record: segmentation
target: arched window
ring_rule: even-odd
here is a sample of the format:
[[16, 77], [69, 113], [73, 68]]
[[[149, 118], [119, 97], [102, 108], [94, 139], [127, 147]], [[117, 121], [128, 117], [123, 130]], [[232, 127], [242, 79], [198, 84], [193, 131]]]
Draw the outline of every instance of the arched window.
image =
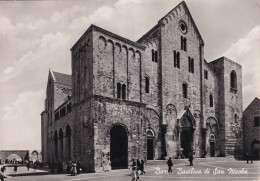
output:
[[150, 92], [150, 84], [149, 77], [147, 76], [145, 76], [145, 92], [148, 93]]
[[126, 99], [126, 85], [124, 83], [122, 86], [122, 99]]
[[117, 98], [121, 98], [121, 84], [119, 83], [117, 83]]
[[231, 88], [236, 89], [237, 89], [237, 76], [235, 71], [233, 70], [230, 75], [230, 84]]
[[187, 44], [186, 46], [187, 42], [187, 39], [186, 38], [181, 36], [181, 50], [187, 51]]
[[185, 83], [182, 84], [183, 96], [185, 98], [187, 98], [187, 84]]
[[209, 96], [210, 103], [210, 107], [213, 107], [213, 97], [211, 93]]

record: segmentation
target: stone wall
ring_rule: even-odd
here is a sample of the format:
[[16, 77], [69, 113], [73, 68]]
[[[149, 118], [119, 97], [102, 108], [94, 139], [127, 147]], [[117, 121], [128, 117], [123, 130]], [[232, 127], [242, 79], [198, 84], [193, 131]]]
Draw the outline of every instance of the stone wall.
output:
[[[184, 111], [185, 107], [188, 106], [193, 115], [196, 111], [200, 115], [202, 102], [201, 93], [201, 69], [200, 44], [201, 40], [195, 27], [196, 26], [190, 16], [188, 11], [184, 6], [180, 5], [162, 19], [160, 23], [162, 24], [161, 28], [160, 49], [160, 62], [162, 67], [161, 72], [162, 76], [161, 80], [162, 88], [162, 100], [161, 104], [162, 108], [162, 123], [170, 126], [167, 131], [168, 136], [166, 136], [172, 140], [167, 139], [168, 144], [172, 142], [170, 148], [172, 154], [176, 155], [178, 145], [180, 139], [177, 131], [173, 128], [176, 123], [176, 118], [172, 118], [172, 120], [167, 120], [169, 116], [169, 111], [167, 107], [172, 104], [176, 109], [176, 113], [177, 115]], [[201, 148], [197, 147], [196, 142], [200, 144], [201, 136], [200, 124], [201, 120], [199, 116], [198, 118], [194, 134], [193, 145], [191, 146], [195, 149], [196, 155], [199, 155]], [[179, 52], [180, 54], [180, 68], [174, 67], [174, 51]], [[181, 36], [187, 38], [187, 51], [181, 50]], [[179, 22], [184, 21], [187, 27], [187, 33], [181, 33]], [[189, 57], [194, 59], [194, 73], [189, 72]], [[185, 82], [187, 85], [187, 98], [183, 98], [183, 91], [182, 86]], [[173, 139], [172, 134], [174, 135], [174, 141]]]
[[94, 78], [93, 83], [93, 93], [96, 95], [101, 95], [107, 97], [117, 97], [117, 83], [124, 84], [126, 85], [126, 100], [141, 102], [141, 72], [142, 50], [121, 40], [115, 38], [107, 35], [98, 31], [93, 31], [93, 60], [93, 74]]
[[244, 153], [247, 153], [252, 154], [252, 144], [255, 142], [260, 142], [260, 127], [255, 127], [254, 124], [254, 117], [260, 117], [260, 100], [257, 98], [255, 98], [252, 102], [245, 110], [243, 113], [243, 125], [244, 133]]
[[[243, 144], [242, 113], [242, 69], [240, 65], [224, 57], [216, 60], [210, 63], [215, 72], [218, 79], [216, 82], [219, 86], [218, 100], [219, 104], [218, 105], [218, 111], [216, 115], [218, 115], [218, 120], [220, 120], [220, 141], [224, 144], [221, 144], [221, 155], [226, 156], [232, 156], [236, 155], [240, 156], [243, 152]], [[237, 88], [235, 89], [231, 88], [231, 80], [230, 76], [232, 71], [236, 72], [237, 81], [236, 82]]]

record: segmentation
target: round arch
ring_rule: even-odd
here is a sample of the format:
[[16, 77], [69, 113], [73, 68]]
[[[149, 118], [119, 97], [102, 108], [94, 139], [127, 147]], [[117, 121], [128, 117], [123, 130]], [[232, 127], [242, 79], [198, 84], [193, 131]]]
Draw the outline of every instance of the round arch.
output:
[[111, 165], [112, 169], [116, 169], [127, 168], [128, 166], [128, 136], [129, 134], [127, 129], [125, 125], [121, 124], [113, 124], [110, 129], [110, 157]]

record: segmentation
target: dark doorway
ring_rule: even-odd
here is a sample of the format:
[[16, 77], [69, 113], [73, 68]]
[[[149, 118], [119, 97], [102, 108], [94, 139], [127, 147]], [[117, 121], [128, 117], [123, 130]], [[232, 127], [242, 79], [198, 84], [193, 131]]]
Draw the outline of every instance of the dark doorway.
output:
[[191, 140], [189, 131], [185, 130], [181, 132], [181, 146], [183, 149], [183, 155], [186, 157], [190, 156], [189, 155], [189, 153], [191, 149]]
[[215, 142], [210, 142], [210, 155], [211, 157], [215, 157]]
[[127, 168], [128, 166], [128, 140], [127, 133], [124, 127], [120, 125], [115, 125], [110, 131], [110, 136], [111, 140], [110, 145], [110, 153], [111, 165], [112, 169], [116, 169]]
[[154, 159], [154, 155], [153, 157], [154, 153], [154, 139], [152, 138], [147, 138], [147, 160], [153, 160]]
[[200, 155], [204, 158], [206, 155], [206, 130], [202, 130], [202, 155]]
[[252, 154], [254, 159], [259, 160], [260, 158], [260, 142], [256, 141], [257, 142], [253, 142], [251, 146], [251, 150], [253, 152], [250, 154]]

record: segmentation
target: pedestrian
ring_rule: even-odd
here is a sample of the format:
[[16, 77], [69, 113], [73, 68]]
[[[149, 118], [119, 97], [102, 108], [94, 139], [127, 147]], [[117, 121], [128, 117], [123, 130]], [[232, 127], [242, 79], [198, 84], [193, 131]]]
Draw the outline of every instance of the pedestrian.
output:
[[4, 172], [6, 171], [6, 167], [4, 165], [2, 168], [1, 166], [1, 171], [4, 177]]
[[41, 160], [40, 165], [41, 170], [43, 167], [43, 162]]
[[141, 160], [140, 168], [141, 174], [145, 174], [144, 168], [145, 164], [144, 160]]
[[251, 161], [251, 165], [253, 162], [253, 154], [251, 153], [250, 157]]
[[28, 172], [30, 167], [30, 163], [29, 161], [26, 165]]
[[133, 175], [137, 167], [135, 160], [136, 159], [132, 159], [132, 173]]
[[14, 166], [14, 170], [15, 174], [17, 173], [18, 165], [16, 163]]
[[62, 162], [63, 172], [65, 171], [66, 173], [67, 169], [67, 164], [64, 162]]
[[140, 167], [141, 163], [139, 159], [137, 159], [137, 171], [141, 170], [140, 169]]
[[77, 170], [77, 174], [80, 174], [80, 171], [81, 167], [80, 169], [81, 166], [79, 161], [77, 161], [77, 163], [75, 164], [77, 164], [76, 168]]
[[189, 154], [189, 158], [190, 166], [193, 166], [193, 158], [194, 160], [193, 156], [193, 152], [192, 150]]
[[77, 166], [76, 162], [73, 162], [72, 165], [71, 171], [71, 175], [76, 176], [77, 174]]
[[245, 154], [247, 162], [248, 164], [249, 162], [249, 154], [247, 153]]
[[35, 162], [34, 165], [34, 173], [36, 170], [37, 166], [37, 162]]
[[173, 165], [171, 158], [170, 156], [167, 162], [168, 168], [168, 173], [172, 172], [172, 168], [171, 168]]
[[4, 178], [8, 178], [4, 176], [2, 172], [0, 172], [0, 177], [1, 181], [4, 181]]

